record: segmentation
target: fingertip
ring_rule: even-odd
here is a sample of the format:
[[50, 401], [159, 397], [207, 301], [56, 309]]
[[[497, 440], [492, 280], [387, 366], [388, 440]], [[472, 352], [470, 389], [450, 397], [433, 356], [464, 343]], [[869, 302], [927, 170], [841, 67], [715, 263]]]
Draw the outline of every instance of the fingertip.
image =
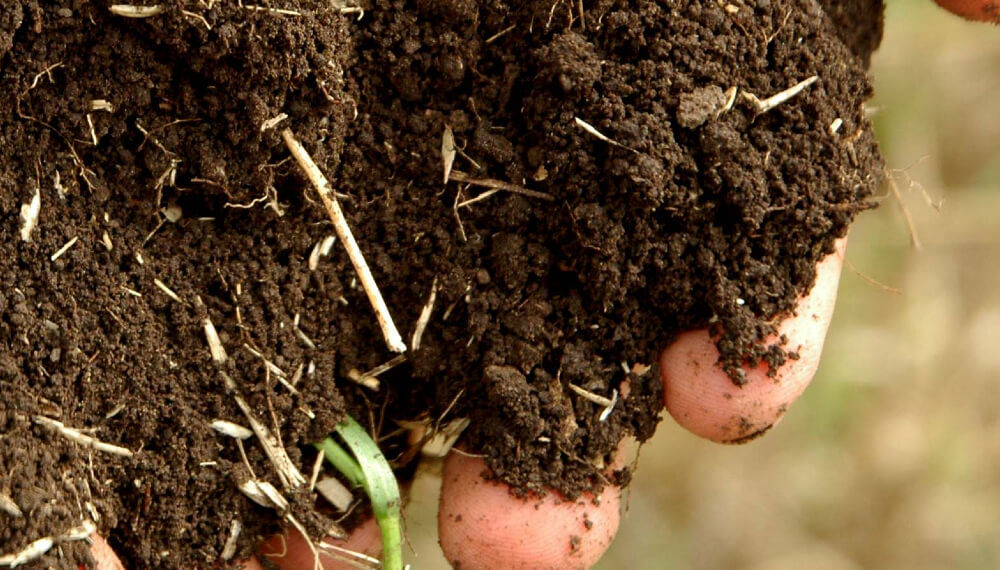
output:
[[521, 569], [589, 568], [594, 565], [607, 549], [615, 535], [619, 524], [620, 492], [618, 488], [608, 487], [596, 498], [586, 495], [575, 501], [564, 501], [553, 492], [542, 498], [520, 499], [512, 495], [508, 486], [484, 480], [482, 474], [488, 469], [482, 459], [464, 456], [453, 452], [445, 460], [439, 515], [439, 539], [446, 557], [453, 566], [468, 570], [496, 568]]
[[[279, 568], [287, 570], [296, 570], [314, 567], [315, 557], [313, 550], [301, 533], [293, 529], [285, 535], [274, 536], [263, 542], [260, 549], [262, 555]], [[374, 519], [369, 519], [353, 530], [349, 538], [345, 540], [326, 539], [325, 542], [341, 549], [365, 555], [377, 559], [381, 553], [381, 537], [379, 529]], [[319, 559], [324, 570], [352, 570], [358, 567], [356, 563], [352, 564], [325, 551], [321, 551]], [[261, 566], [253, 559], [257, 566], [245, 565], [244, 570], [253, 570]]]
[[719, 353], [707, 330], [684, 333], [660, 355], [661, 373], [664, 384], [664, 403], [671, 416], [682, 426], [699, 436], [722, 443], [743, 443], [764, 434], [780, 421], [787, 409], [804, 391], [816, 372], [833, 312], [846, 243], [845, 239], [837, 241], [837, 250], [818, 264], [816, 283], [810, 293], [800, 301], [795, 315], [785, 320], [778, 329], [788, 340], [787, 347], [800, 355], [798, 359], [788, 361], [771, 376], [766, 364], [746, 368], [748, 382], [742, 386], [736, 386], [718, 364]]
[[124, 570], [122, 563], [104, 538], [96, 534], [91, 536], [92, 545], [90, 549], [91, 553], [95, 560], [95, 570]]
[[967, 19], [987, 22], [1000, 23], [1000, 7], [995, 1], [987, 0], [935, 0], [939, 5], [953, 13]]

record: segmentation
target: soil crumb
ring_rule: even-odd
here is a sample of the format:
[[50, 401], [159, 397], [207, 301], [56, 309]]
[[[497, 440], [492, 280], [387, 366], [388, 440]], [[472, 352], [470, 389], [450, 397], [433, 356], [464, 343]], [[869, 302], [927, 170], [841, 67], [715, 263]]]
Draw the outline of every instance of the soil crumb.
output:
[[[492, 474], [528, 494], [553, 488], [570, 497], [629, 479], [628, 471], [604, 472], [621, 437], [650, 438], [663, 405], [656, 356], [677, 332], [710, 326], [734, 383], [746, 364], [794, 359], [794, 348], [765, 341], [815, 279], [815, 266], [860, 211], [873, 207], [883, 163], [862, 106], [872, 93], [866, 65], [881, 36], [881, 1], [774, 0], [757, 2], [484, 0], [288, 0], [280, 9], [227, 2], [164, 1], [148, 18], [123, 18], [109, 1], [12, 0], [0, 15], [0, 217], [0, 441], [0, 558], [48, 536], [59, 545], [32, 561], [38, 567], [74, 568], [89, 561], [85, 543], [68, 537], [82, 522], [94, 523], [131, 568], [213, 567], [253, 554], [258, 540], [288, 523], [238, 490], [250, 479], [269, 481], [291, 502], [289, 513], [317, 538], [340, 529], [304, 484], [283, 481], [255, 437], [240, 445], [209, 427], [217, 419], [249, 425], [236, 397], [274, 434], [305, 479], [311, 475], [317, 442], [348, 412], [376, 435], [389, 459], [404, 468], [417, 454], [399, 427], [469, 418], [460, 446], [485, 455]], [[291, 128], [330, 179], [397, 326], [410, 347], [406, 362], [381, 375], [377, 392], [350, 380], [392, 359], [352, 265], [318, 200], [280, 138], [281, 129]], [[758, 103], [815, 76], [806, 89], [764, 113]], [[228, 358], [216, 365], [206, 340], [206, 322], [215, 328]]]

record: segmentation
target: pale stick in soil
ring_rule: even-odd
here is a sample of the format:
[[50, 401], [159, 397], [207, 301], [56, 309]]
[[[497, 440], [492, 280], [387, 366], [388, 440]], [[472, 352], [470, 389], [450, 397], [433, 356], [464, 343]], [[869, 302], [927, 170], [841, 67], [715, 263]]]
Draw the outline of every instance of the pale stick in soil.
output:
[[35, 423], [47, 428], [72, 441], [85, 447], [89, 447], [99, 451], [124, 457], [131, 457], [135, 454], [129, 449], [104, 442], [84, 433], [80, 430], [72, 428], [66, 427], [62, 422], [42, 416], [34, 416]]
[[351, 369], [348, 373], [348, 378], [353, 381], [361, 385], [374, 390], [378, 390], [380, 385], [377, 377], [405, 362], [408, 358], [404, 355], [399, 355], [386, 362], [366, 372], [361, 373], [355, 369]]
[[169, 287], [161, 280], [157, 278], [153, 279], [155, 285], [165, 294], [173, 300], [183, 305], [186, 305], [185, 301], [175, 292]]
[[574, 123], [585, 131], [595, 137], [604, 142], [629, 151], [637, 154], [637, 151], [613, 139], [602, 133], [595, 127], [589, 123], [578, 117], [574, 117]]
[[[519, 194], [529, 197], [550, 201], [554, 201], [555, 197], [548, 193], [531, 190], [503, 181], [492, 179], [480, 179], [474, 178], [462, 171], [452, 170], [449, 179], [457, 182], [503, 191]], [[471, 200], [458, 204], [458, 208], [471, 203], [475, 200]]]
[[55, 261], [64, 254], [71, 248], [76, 244], [79, 239], [78, 236], [75, 236], [71, 239], [58, 250], [50, 256], [50, 261]]
[[420, 346], [423, 334], [430, 319], [436, 299], [437, 293], [437, 285], [438, 281], [436, 276], [432, 283], [431, 291], [427, 302], [422, 309], [416, 324], [411, 341], [411, 349], [418, 350]]
[[20, 231], [22, 241], [30, 242], [32, 233], [37, 224], [40, 212], [41, 202], [40, 189], [36, 186], [35, 192], [30, 202], [21, 206], [20, 217], [22, 224]]
[[753, 94], [745, 91], [742, 92], [743, 97], [749, 101], [754, 106], [756, 114], [759, 115], [766, 113], [793, 98], [818, 80], [819, 76], [814, 75], [785, 90], [763, 100], [761, 100]]
[[394, 352], [403, 353], [407, 348], [393, 321], [387, 306], [345, 218], [338, 201], [328, 181], [302, 145], [290, 129], [283, 129], [282, 136], [288, 148], [317, 191], [333, 223], [338, 236], [343, 243], [372, 305], [389, 349]]
[[12, 517], [17, 518], [23, 517], [23, 513], [17, 504], [10, 496], [0, 491], [0, 510]]
[[442, 144], [441, 148], [443, 167], [443, 181], [445, 185], [448, 183], [453, 166], [457, 151], [453, 132], [449, 125], [445, 125], [444, 132], [442, 138]]
[[605, 421], [610, 415], [617, 403], [619, 394], [617, 389], [613, 390], [612, 398], [610, 399], [586, 390], [569, 382], [568, 386], [573, 392], [585, 399], [595, 404], [602, 406], [603, 408], [599, 418], [600, 421]]
[[143, 6], [120, 4], [109, 6], [109, 11], [115, 15], [128, 18], [141, 19], [153, 17], [162, 13], [166, 9], [161, 5]]
[[61, 543], [88, 539], [96, 531], [96, 524], [86, 519], [80, 525], [69, 530], [66, 534], [54, 537], [50, 536], [41, 538], [36, 540], [21, 550], [12, 554], [0, 555], [0, 567], [8, 567], [15, 568], [29, 563], [44, 555], [55, 546]]
[[238, 519], [232, 519], [230, 526], [230, 532], [225, 543], [222, 551], [220, 557], [224, 561], [228, 561], [232, 559], [235, 554], [239, 537], [242, 531], [242, 522]]

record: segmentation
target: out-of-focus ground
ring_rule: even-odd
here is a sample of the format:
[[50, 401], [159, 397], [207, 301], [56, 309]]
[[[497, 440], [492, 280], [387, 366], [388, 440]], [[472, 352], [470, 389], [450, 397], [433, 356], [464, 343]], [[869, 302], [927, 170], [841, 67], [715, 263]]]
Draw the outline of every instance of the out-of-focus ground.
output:
[[[743, 447], [725, 447], [698, 440], [667, 420], [645, 449], [619, 536], [598, 568], [725, 570], [1000, 569], [1000, 211], [1000, 27], [962, 22], [927, 1], [893, 0], [888, 9], [885, 43], [874, 60], [876, 125], [886, 156], [923, 247], [916, 253], [896, 200], [886, 197], [880, 210], [863, 215], [853, 232], [844, 273], [838, 307], [818, 378], [784, 420], [766, 437]], [[409, 558], [417, 570], [446, 568], [436, 544], [437, 477], [429, 476], [416, 481], [408, 516]]]

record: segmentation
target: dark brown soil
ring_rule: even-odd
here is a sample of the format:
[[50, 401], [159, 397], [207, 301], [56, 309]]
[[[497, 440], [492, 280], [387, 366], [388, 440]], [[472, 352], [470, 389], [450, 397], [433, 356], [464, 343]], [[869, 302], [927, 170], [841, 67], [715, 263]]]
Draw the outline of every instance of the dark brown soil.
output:
[[[869, 208], [883, 165], [861, 105], [872, 93], [864, 70], [881, 34], [881, 1], [787, 0], [736, 2], [594, 0], [582, 3], [545, 0], [374, 0], [359, 22], [327, 0], [282, 2], [288, 13], [242, 8], [232, 2], [161, 2], [164, 12], [143, 20], [113, 16], [108, 1], [12, 0], [0, 15], [0, 270], [5, 278], [0, 294], [0, 493], [18, 505], [20, 516], [0, 510], [0, 556], [92, 519], [132, 568], [186, 568], [216, 564], [235, 518], [245, 526], [238, 553], [252, 553], [256, 538], [279, 529], [279, 516], [248, 501], [236, 487], [249, 476], [235, 443], [207, 426], [215, 418], [246, 423], [208, 353], [203, 320], [212, 320], [230, 357], [226, 371], [257, 415], [278, 431], [291, 458], [308, 476], [316, 454], [308, 444], [325, 437], [346, 410], [382, 437], [404, 420], [471, 419], [461, 445], [485, 455], [494, 475], [527, 492], [552, 486], [570, 497], [608, 482], [602, 471], [621, 437], [650, 437], [662, 406], [655, 355], [677, 331], [712, 325], [727, 368], [738, 383], [742, 363], [795, 357], [780, 347], [764, 348], [762, 340], [814, 280], [814, 268], [859, 211]], [[309, 254], [333, 229], [278, 134], [291, 126], [341, 194], [349, 222], [407, 344], [433, 289], [437, 295], [421, 345], [373, 391], [348, 381], [349, 370], [367, 370], [392, 358], [340, 243], [312, 270]], [[759, 115], [744, 95], [723, 111], [731, 86], [764, 99], [814, 75], [820, 79], [777, 109]], [[39, 424], [37, 417], [51, 418], [136, 454], [127, 458], [83, 447]], [[314, 511], [311, 493], [284, 489], [294, 515], [318, 535], [333, 523]], [[82, 542], [65, 542], [41, 559], [40, 564], [67, 568], [87, 558]], [[254, 438], [245, 449], [256, 476], [279, 485], [276, 475]], [[42, 210], [30, 242], [22, 241], [20, 213], [38, 191]], [[600, 407], [569, 390], [568, 383], [608, 398], [626, 392], [604, 422]], [[448, 184], [443, 184], [442, 139], [448, 129], [460, 149]], [[409, 458], [405, 437], [383, 441], [389, 459]], [[499, 181], [535, 192], [488, 191], [468, 179]], [[292, 394], [251, 348], [298, 383]], [[289, 115], [276, 130], [261, 125], [282, 113]], [[156, 279], [182, 299], [170, 299]]]

